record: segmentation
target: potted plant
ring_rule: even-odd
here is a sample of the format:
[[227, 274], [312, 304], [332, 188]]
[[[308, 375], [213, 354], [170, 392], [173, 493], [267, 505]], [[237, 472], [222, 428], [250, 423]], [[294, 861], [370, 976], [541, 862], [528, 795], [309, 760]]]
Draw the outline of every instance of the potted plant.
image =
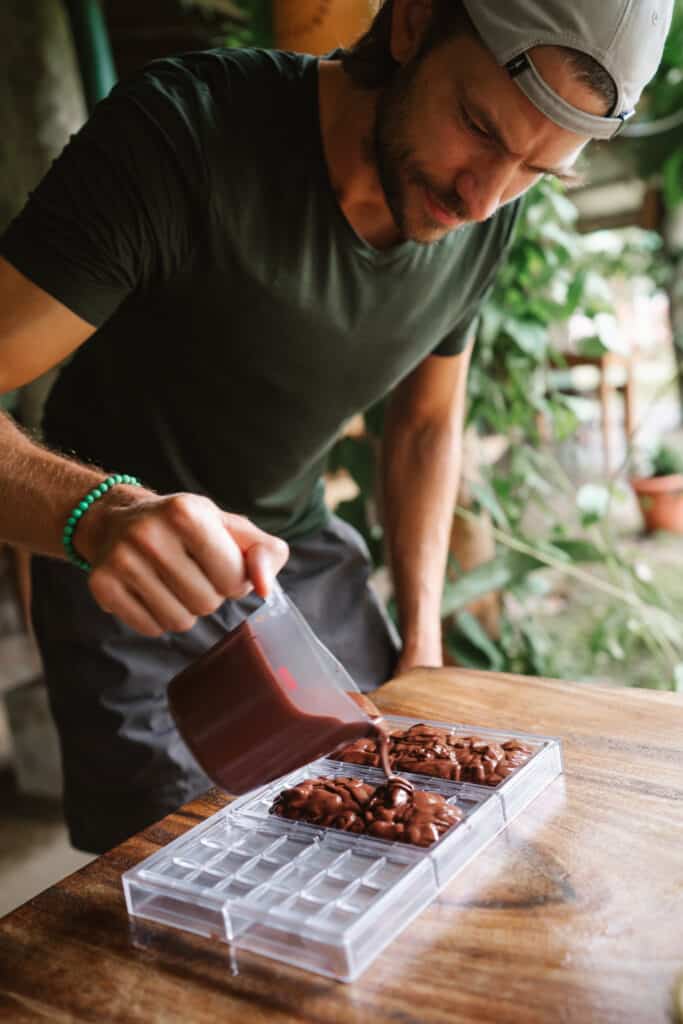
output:
[[664, 530], [683, 534], [683, 456], [677, 451], [662, 443], [651, 456], [651, 475], [632, 479], [631, 484], [637, 496], [647, 531]]

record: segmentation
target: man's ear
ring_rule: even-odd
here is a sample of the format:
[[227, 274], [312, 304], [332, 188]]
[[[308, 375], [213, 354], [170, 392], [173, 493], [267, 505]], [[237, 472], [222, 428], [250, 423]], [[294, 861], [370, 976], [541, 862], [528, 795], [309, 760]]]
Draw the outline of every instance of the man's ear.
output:
[[391, 55], [396, 62], [402, 65], [411, 60], [418, 52], [426, 31], [431, 21], [432, 9], [431, 0], [394, 0], [394, 7], [392, 13], [391, 36], [390, 43]]

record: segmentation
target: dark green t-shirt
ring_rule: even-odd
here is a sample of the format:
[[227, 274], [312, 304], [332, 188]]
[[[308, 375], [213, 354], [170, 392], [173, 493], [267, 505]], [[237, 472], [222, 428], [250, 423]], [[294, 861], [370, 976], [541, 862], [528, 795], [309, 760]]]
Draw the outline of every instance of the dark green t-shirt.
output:
[[154, 62], [138, 78], [118, 86], [71, 141], [0, 242], [0, 252], [28, 277], [98, 329], [61, 372], [48, 403], [44, 427], [48, 443], [113, 470], [133, 474], [161, 492], [186, 490], [207, 494], [226, 509], [248, 515], [261, 526], [291, 539], [319, 526], [326, 519], [320, 477], [326, 454], [346, 419], [378, 400], [430, 353], [458, 353], [509, 241], [518, 204], [501, 209], [488, 223], [467, 225], [432, 246], [408, 242], [377, 252], [357, 236], [341, 212], [327, 174], [319, 129], [316, 58], [296, 54], [250, 50], [213, 50]]

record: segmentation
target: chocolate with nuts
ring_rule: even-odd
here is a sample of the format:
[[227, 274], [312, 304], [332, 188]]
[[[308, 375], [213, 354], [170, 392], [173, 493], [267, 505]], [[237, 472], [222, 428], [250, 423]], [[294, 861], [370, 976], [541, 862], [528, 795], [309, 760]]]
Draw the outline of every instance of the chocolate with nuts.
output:
[[365, 832], [364, 810], [375, 791], [375, 786], [365, 784], [356, 779], [339, 777], [335, 779], [329, 778], [308, 779], [289, 789], [283, 791], [277, 798], [271, 809], [272, 813], [295, 820], [303, 820], [313, 824], [355, 832]]
[[385, 784], [375, 787], [349, 777], [308, 779], [281, 793], [274, 802], [270, 812], [283, 817], [389, 840], [429, 847], [448, 829], [462, 820], [463, 814], [460, 808], [448, 803], [441, 794], [415, 790], [408, 781], [391, 776]]
[[368, 804], [365, 814], [367, 834], [387, 840], [404, 842], [420, 846], [429, 846], [451, 827], [462, 820], [463, 813], [458, 807], [448, 803], [440, 793], [414, 790], [406, 780], [394, 777], [377, 789]]
[[[532, 749], [514, 738], [500, 744], [478, 736], [461, 736], [450, 730], [418, 723], [404, 731], [392, 733], [389, 737], [389, 761], [392, 771], [401, 771], [434, 776], [453, 781], [465, 781], [495, 787], [532, 756]], [[331, 755], [334, 759], [376, 767], [380, 766], [380, 755], [376, 739], [363, 738], [341, 748]]]

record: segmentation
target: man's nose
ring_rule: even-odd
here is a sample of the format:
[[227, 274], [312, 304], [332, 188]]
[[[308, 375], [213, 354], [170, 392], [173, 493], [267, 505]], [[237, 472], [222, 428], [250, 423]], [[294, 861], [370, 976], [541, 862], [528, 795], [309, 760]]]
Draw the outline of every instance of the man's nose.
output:
[[501, 204], [508, 188], [513, 171], [500, 165], [494, 166], [489, 162], [480, 164], [475, 171], [467, 170], [462, 171], [457, 178], [455, 184], [458, 193], [464, 201], [470, 219], [478, 222], [485, 221], [493, 215]]

